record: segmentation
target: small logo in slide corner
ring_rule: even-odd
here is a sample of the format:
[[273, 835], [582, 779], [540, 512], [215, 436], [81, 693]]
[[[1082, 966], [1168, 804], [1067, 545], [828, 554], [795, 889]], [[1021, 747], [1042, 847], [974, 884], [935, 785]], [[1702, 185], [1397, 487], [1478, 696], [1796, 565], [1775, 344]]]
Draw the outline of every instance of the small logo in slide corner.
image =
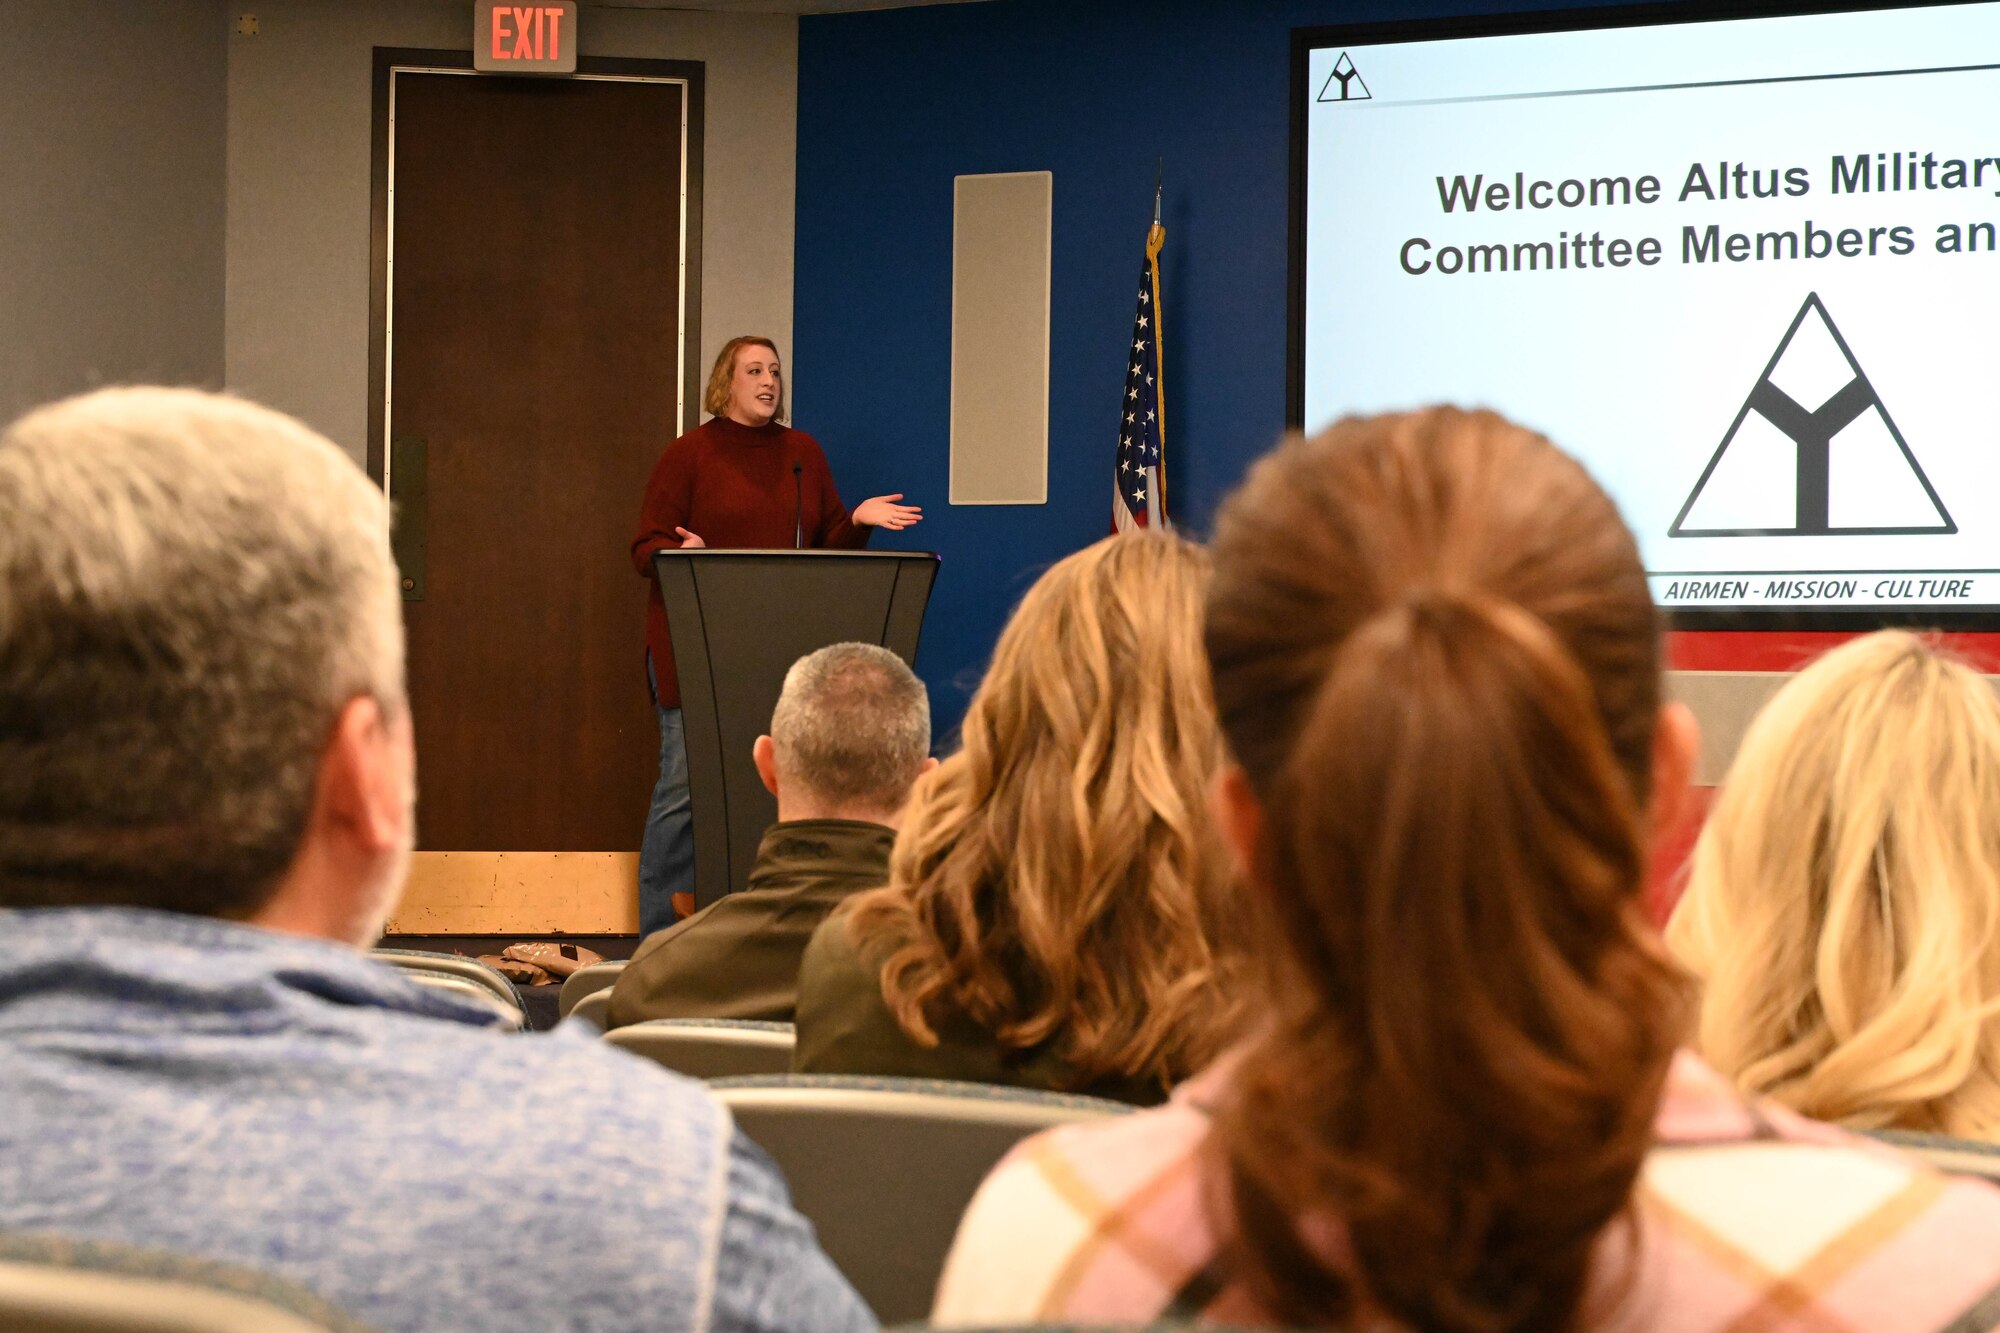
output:
[[1371, 100], [1372, 96], [1347, 52], [1343, 50], [1337, 59], [1331, 74], [1323, 86], [1316, 100], [1320, 103]]

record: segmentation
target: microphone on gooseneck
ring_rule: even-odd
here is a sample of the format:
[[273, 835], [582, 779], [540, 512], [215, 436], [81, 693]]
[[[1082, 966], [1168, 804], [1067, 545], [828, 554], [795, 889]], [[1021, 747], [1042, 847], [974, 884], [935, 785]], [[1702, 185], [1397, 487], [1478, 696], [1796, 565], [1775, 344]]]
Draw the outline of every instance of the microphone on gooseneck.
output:
[[795, 549], [803, 549], [802, 510], [802, 464], [796, 462], [791, 466], [795, 484]]

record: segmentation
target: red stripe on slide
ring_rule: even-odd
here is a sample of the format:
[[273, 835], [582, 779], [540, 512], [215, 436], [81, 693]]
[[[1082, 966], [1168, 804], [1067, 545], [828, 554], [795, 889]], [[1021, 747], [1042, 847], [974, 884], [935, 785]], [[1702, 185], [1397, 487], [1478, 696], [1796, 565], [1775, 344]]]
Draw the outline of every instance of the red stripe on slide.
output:
[[[1756, 631], [1676, 631], [1667, 635], [1667, 658], [1670, 669], [1696, 671], [1795, 671], [1821, 654], [1859, 635], [1846, 632]], [[1931, 638], [1984, 673], [2000, 675], [2000, 633], [1934, 633]]]

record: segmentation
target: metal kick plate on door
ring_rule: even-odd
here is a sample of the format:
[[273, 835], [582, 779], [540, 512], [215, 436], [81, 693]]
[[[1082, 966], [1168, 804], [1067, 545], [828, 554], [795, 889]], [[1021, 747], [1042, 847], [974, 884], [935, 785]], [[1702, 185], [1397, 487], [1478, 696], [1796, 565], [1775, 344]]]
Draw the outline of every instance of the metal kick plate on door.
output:
[[403, 601], [420, 602], [424, 599], [427, 525], [427, 440], [417, 437], [397, 437], [392, 440], [390, 475], [390, 498], [392, 506], [392, 546], [398, 569]]

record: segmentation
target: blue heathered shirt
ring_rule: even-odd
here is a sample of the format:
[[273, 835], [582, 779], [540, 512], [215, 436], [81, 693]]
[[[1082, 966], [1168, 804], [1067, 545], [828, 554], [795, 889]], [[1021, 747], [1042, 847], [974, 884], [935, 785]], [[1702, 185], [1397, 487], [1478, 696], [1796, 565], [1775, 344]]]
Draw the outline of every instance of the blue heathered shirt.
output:
[[0, 912], [0, 1227], [156, 1246], [263, 1270], [296, 1281], [379, 1329], [769, 1330], [796, 1333], [874, 1329], [876, 1322], [791, 1207], [778, 1172], [699, 1085], [608, 1046], [580, 1023], [541, 1036], [493, 1032], [489, 1014], [339, 946], [220, 921], [138, 910], [95, 908]]

